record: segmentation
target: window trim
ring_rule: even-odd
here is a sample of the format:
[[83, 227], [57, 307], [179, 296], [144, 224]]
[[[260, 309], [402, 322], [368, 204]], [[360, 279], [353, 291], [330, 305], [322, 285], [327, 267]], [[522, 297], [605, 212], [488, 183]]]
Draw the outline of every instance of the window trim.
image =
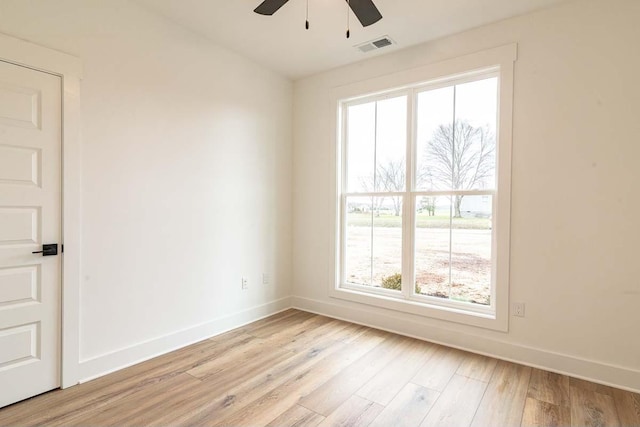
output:
[[[510, 211], [513, 90], [514, 64], [517, 58], [517, 44], [511, 44], [384, 76], [335, 88], [330, 92], [334, 119], [332, 125], [332, 139], [335, 152], [332, 157], [331, 208], [331, 259], [333, 275], [329, 288], [330, 297], [437, 319], [508, 332], [509, 296]], [[492, 260], [494, 276], [492, 283], [492, 298], [490, 307], [420, 295], [413, 295], [411, 287], [406, 285], [402, 297], [393, 291], [352, 284], [342, 285], [343, 227], [340, 216], [348, 193], [343, 193], [341, 179], [346, 176], [346, 164], [342, 160], [345, 155], [342, 132], [346, 130], [342, 108], [346, 105], [352, 105], [407, 94], [407, 114], [413, 118], [407, 121], [407, 185], [404, 192], [398, 192], [403, 198], [403, 229], [403, 253], [414, 250], [414, 234], [411, 227], [415, 227], [415, 201], [424, 191], [411, 191], [415, 158], [415, 140], [416, 133], [415, 108], [416, 94], [428, 90], [460, 83], [492, 76], [498, 75], [498, 108], [496, 168], [497, 181], [495, 190], [479, 192], [493, 195], [493, 214], [495, 219], [492, 240]], [[370, 193], [357, 193], [364, 197]], [[403, 257], [403, 264], [410, 261]]]

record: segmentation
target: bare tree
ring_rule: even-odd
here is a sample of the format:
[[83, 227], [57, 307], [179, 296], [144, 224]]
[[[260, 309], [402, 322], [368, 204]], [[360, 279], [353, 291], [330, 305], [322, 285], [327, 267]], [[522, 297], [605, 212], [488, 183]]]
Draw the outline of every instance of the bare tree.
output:
[[[360, 182], [362, 189], [366, 192], [375, 192], [374, 177], [370, 176], [371, 177], [360, 177]], [[385, 197], [371, 197], [371, 208], [377, 218], [380, 216], [380, 211], [384, 203]]]
[[[396, 161], [392, 160], [388, 160], [386, 164], [377, 166], [375, 178], [372, 176], [359, 178], [361, 186], [365, 192], [403, 192], [405, 188], [405, 162], [401, 160]], [[384, 204], [385, 199], [389, 198], [391, 200], [395, 217], [401, 214], [402, 202], [401, 196], [379, 196], [372, 199], [372, 207], [377, 217]]]
[[[469, 190], [483, 185], [485, 180], [492, 176], [494, 168], [495, 148], [495, 137], [487, 127], [476, 127], [465, 121], [456, 121], [455, 125], [451, 124], [441, 125], [436, 129], [428, 143], [428, 148], [425, 154], [425, 166], [419, 177], [424, 181], [432, 183], [441, 188], [448, 188], [456, 190]], [[457, 194], [454, 198], [455, 218], [461, 218], [460, 206], [464, 196]]]
[[[388, 192], [403, 192], [405, 189], [405, 162], [401, 160], [396, 161], [390, 160], [385, 164], [377, 166], [377, 178], [376, 182], [378, 189]], [[395, 216], [399, 216], [402, 208], [402, 197], [398, 196], [391, 196], [392, 203]]]
[[430, 216], [435, 216], [435, 210], [437, 199], [437, 197], [433, 197], [423, 196], [420, 201], [420, 209], [424, 211], [425, 209], [427, 212], [429, 217]]

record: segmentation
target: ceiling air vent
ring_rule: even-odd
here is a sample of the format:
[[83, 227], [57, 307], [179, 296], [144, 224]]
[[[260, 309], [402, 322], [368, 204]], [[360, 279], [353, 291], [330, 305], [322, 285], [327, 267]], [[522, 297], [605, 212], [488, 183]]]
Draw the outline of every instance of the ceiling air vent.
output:
[[387, 36], [385, 36], [363, 43], [354, 47], [358, 48], [357, 49], [364, 53], [379, 49], [395, 44], [393, 40]]

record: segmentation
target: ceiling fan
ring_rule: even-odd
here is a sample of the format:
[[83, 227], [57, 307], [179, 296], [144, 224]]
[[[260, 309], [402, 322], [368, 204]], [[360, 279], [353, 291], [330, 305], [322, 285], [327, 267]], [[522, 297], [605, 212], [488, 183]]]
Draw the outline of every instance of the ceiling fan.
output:
[[[365, 27], [374, 24], [383, 17], [375, 5], [372, 0], [346, 0], [349, 6], [364, 28]], [[262, 15], [272, 15], [285, 4], [290, 0], [265, 0], [253, 11]], [[306, 28], [309, 29], [309, 23], [307, 18], [306, 24]], [[347, 38], [349, 38], [349, 32], [347, 29]]]

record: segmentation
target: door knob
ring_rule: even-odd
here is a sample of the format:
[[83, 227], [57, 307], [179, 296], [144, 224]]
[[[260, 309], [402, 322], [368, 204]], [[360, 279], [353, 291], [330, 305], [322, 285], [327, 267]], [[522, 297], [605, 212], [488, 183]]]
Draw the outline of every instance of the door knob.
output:
[[33, 254], [37, 254], [41, 253], [43, 257], [44, 256], [53, 256], [58, 254], [58, 244], [43, 244], [42, 246], [42, 250], [40, 251], [35, 251], [31, 253]]

